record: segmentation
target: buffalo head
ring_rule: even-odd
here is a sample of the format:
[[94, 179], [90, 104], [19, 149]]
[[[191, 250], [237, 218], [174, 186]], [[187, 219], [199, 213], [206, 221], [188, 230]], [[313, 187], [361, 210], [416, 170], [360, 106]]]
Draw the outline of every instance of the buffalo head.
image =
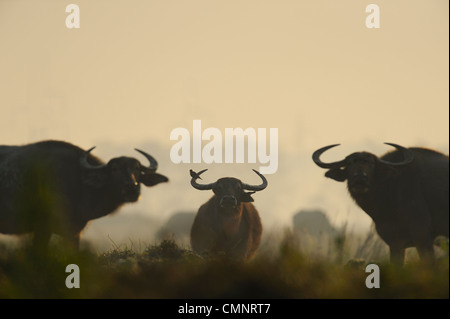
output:
[[[262, 184], [258, 185], [251, 185], [241, 182], [239, 179], [228, 177], [218, 179], [216, 182], [208, 184], [200, 184], [195, 180], [201, 179], [200, 175], [208, 169], [206, 169], [196, 173], [190, 169], [191, 178], [191, 185], [198, 190], [212, 190], [216, 196], [219, 204], [221, 208], [230, 208], [234, 209], [238, 207], [240, 203], [247, 202], [252, 202], [254, 201], [251, 195], [266, 188], [268, 184], [266, 178], [256, 170], [252, 170], [262, 179]], [[247, 190], [251, 192], [246, 192]]]
[[351, 154], [344, 159], [340, 161], [329, 163], [325, 163], [320, 160], [320, 156], [326, 151], [340, 144], [329, 145], [319, 149], [313, 153], [313, 161], [321, 168], [330, 169], [326, 172], [325, 176], [340, 182], [348, 181], [348, 189], [354, 194], [363, 194], [368, 192], [373, 184], [377, 179], [389, 177], [398, 172], [398, 169], [412, 162], [414, 158], [413, 154], [410, 150], [399, 145], [388, 143], [384, 143], [394, 147], [401, 153], [403, 157], [401, 161], [392, 162], [384, 160], [368, 152], [356, 152]]
[[99, 165], [92, 165], [89, 161], [90, 152], [96, 147], [93, 147], [86, 151], [81, 159], [81, 163], [82, 167], [88, 170], [104, 181], [113, 191], [119, 200], [125, 202], [134, 202], [138, 200], [140, 195], [140, 184], [142, 183], [146, 186], [153, 186], [163, 182], [167, 182], [168, 178], [155, 172], [158, 166], [157, 161], [150, 155], [138, 149], [134, 149], [146, 157], [150, 164], [149, 166], [142, 165], [137, 159], [129, 157], [119, 157], [111, 159], [107, 164]]

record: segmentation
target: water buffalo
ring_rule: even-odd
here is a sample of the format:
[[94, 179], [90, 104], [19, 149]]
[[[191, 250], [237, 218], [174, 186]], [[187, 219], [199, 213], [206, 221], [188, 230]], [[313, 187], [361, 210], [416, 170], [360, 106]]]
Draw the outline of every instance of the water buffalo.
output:
[[91, 154], [92, 149], [86, 151], [69, 143], [60, 141], [43, 141], [22, 146], [0, 146], [0, 233], [11, 234], [34, 233], [33, 247], [40, 251], [45, 249], [52, 233], [62, 235], [77, 248], [79, 244], [80, 233], [89, 221], [109, 214], [115, 211], [124, 203], [137, 201], [140, 196], [140, 183], [150, 186], [169, 181], [166, 177], [156, 173], [157, 163], [153, 157], [142, 151], [135, 149], [146, 157], [150, 163], [149, 167], [142, 166], [138, 160], [128, 157], [113, 158], [106, 164]]
[[390, 258], [393, 263], [403, 263], [405, 249], [409, 247], [416, 247], [422, 260], [433, 262], [433, 241], [438, 236], [449, 236], [449, 157], [439, 152], [423, 148], [406, 148], [395, 144], [385, 143], [397, 148], [379, 158], [371, 153], [363, 152], [354, 153], [339, 161], [331, 163], [325, 163], [320, 160], [321, 154], [339, 144], [326, 146], [314, 152], [313, 160], [319, 167], [328, 169], [325, 176], [340, 182], [347, 181], [348, 190], [351, 196], [360, 208], [364, 210], [374, 221], [377, 232], [390, 248]]
[[190, 232], [196, 213], [197, 212], [179, 212], [172, 215], [162, 227], [157, 231], [156, 236], [156, 240], [161, 241], [170, 239], [182, 243], [189, 243]]
[[[190, 170], [191, 176], [191, 185], [198, 190], [211, 190], [215, 193], [210, 200], [200, 207], [198, 211], [191, 229], [191, 245], [193, 250], [199, 253], [208, 252], [216, 253], [221, 252], [231, 259], [241, 261], [247, 261], [252, 258], [259, 246], [262, 232], [262, 226], [258, 212], [252, 203], [254, 201], [251, 195], [266, 188], [268, 184], [266, 178], [261, 174], [255, 170], [254, 171], [262, 180], [262, 185], [248, 185], [235, 178], [227, 177], [218, 179], [216, 182], [208, 184], [198, 184], [196, 180], [200, 178], [200, 175], [206, 171], [206, 169], [196, 173]], [[252, 192], [245, 192], [247, 190]]]
[[300, 236], [304, 234], [310, 235], [312, 237], [316, 240], [318, 240], [324, 235], [333, 238], [339, 234], [339, 229], [336, 229], [330, 222], [327, 216], [323, 211], [319, 210], [302, 210], [293, 216], [293, 228], [294, 234]]

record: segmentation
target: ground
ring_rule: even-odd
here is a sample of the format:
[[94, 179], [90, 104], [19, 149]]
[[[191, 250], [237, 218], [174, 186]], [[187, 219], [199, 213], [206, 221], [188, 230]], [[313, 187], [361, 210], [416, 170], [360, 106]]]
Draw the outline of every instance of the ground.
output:
[[[370, 273], [366, 273], [366, 265], [374, 262], [363, 258], [354, 259], [348, 257], [350, 237], [336, 238], [328, 252], [321, 255], [314, 255], [302, 248], [300, 243], [292, 233], [286, 232], [276, 244], [264, 244], [254, 259], [246, 264], [229, 261], [223, 255], [199, 256], [186, 247], [182, 247], [173, 241], [163, 241], [144, 248], [139, 251], [130, 246], [114, 247], [101, 254], [88, 251], [73, 253], [57, 245], [51, 246], [47, 257], [33, 255], [26, 247], [14, 247], [0, 246], [0, 298], [156, 298], [160, 299], [221, 298], [321, 298], [449, 298], [448, 244], [444, 241], [442, 245], [443, 253], [435, 266], [424, 266], [416, 259], [401, 267], [394, 267], [385, 260], [375, 261], [380, 269], [380, 288], [367, 288], [365, 282]], [[80, 288], [67, 289], [65, 282], [70, 273], [65, 272], [67, 264], [77, 264], [80, 270]]]

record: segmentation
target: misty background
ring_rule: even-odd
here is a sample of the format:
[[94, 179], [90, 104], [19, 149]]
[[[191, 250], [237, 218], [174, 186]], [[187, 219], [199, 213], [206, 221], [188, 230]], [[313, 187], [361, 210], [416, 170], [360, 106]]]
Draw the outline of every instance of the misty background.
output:
[[[448, 2], [439, 0], [375, 1], [380, 8], [381, 29], [366, 29], [365, 3], [346, 0], [338, 1], [257, 0], [236, 1], [136, 1], [113, 0], [105, 1], [0, 0], [0, 145], [25, 144], [46, 139], [65, 140], [86, 149], [97, 145], [94, 153], [105, 161], [118, 156], [134, 156], [145, 164], [145, 159], [132, 149], [137, 147], [153, 155], [159, 162], [159, 172], [169, 177], [169, 183], [142, 190], [142, 198], [138, 203], [125, 205], [118, 213], [90, 222], [81, 239], [105, 250], [114, 242], [153, 243], [157, 229], [176, 212], [195, 212], [213, 193], [194, 190], [190, 185], [189, 169], [210, 169], [204, 175], [205, 182], [212, 182], [221, 177], [234, 176], [248, 183], [259, 183], [259, 178], [250, 170], [260, 164], [173, 164], [170, 160], [170, 131], [181, 126], [192, 132], [193, 119], [202, 119], [202, 128], [215, 127], [224, 132], [225, 128], [278, 128], [279, 139], [278, 172], [268, 176], [268, 189], [254, 195], [255, 205], [260, 213], [265, 232], [292, 226], [292, 215], [303, 209], [319, 209], [325, 212], [334, 226], [348, 224], [347, 230], [363, 233], [369, 229], [372, 220], [350, 200], [345, 184], [324, 178], [325, 170], [319, 168], [310, 160], [313, 151], [323, 146], [339, 142], [343, 145], [324, 154], [323, 161], [338, 160], [353, 152], [364, 150], [380, 155], [391, 149], [382, 142], [433, 148], [448, 154], [449, 128]], [[80, 7], [81, 29], [67, 29], [65, 6], [74, 2]]]

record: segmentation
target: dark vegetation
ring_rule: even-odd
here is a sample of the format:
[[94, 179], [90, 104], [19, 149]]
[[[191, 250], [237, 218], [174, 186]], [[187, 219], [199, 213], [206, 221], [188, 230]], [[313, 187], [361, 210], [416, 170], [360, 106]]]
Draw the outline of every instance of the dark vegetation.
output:
[[[377, 261], [381, 274], [381, 289], [368, 289], [365, 285], [366, 276], [365, 267], [370, 261], [348, 258], [352, 238], [342, 234], [331, 240], [329, 252], [321, 256], [315, 256], [305, 251], [299, 239], [290, 232], [286, 232], [275, 244], [273, 239], [265, 242], [253, 260], [248, 263], [233, 262], [220, 255], [200, 256], [175, 242], [166, 240], [146, 247], [114, 246], [108, 251], [97, 255], [88, 251], [70, 252], [57, 243], [51, 245], [47, 257], [37, 256], [26, 247], [11, 249], [6, 246], [0, 246], [0, 298], [207, 298], [445, 298], [449, 298], [448, 241], [444, 240], [440, 244], [443, 251], [435, 266], [429, 266], [413, 261], [401, 267], [391, 265], [386, 261]], [[80, 288], [67, 289], [64, 283], [69, 274], [64, 271], [68, 264], [77, 264], [80, 269]], [[373, 249], [366, 241], [356, 250]]]

